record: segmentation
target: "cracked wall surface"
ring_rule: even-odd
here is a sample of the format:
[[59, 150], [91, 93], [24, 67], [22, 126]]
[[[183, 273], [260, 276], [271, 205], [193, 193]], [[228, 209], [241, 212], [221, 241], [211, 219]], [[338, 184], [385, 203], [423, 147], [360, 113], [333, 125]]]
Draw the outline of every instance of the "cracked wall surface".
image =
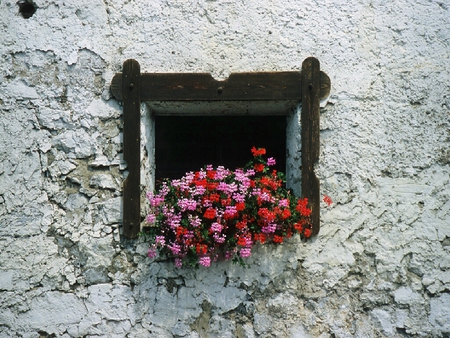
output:
[[[209, 0], [188, 1], [144, 0], [36, 0], [37, 10], [28, 20], [18, 13], [16, 1], [0, 0], [0, 311], [0, 337], [406, 337], [450, 337], [450, 45], [450, 4], [439, 0], [355, 1], [348, 3], [336, 0], [304, 2], [292, 0], [247, 1]], [[259, 246], [250, 259], [251, 269], [244, 269], [227, 262], [220, 262], [207, 269], [177, 269], [169, 262], [147, 259], [147, 244], [121, 237], [121, 195], [126, 169], [122, 155], [122, 107], [110, 93], [110, 81], [129, 57], [139, 61], [142, 72], [208, 72], [220, 80], [235, 72], [299, 70], [305, 57], [315, 56], [332, 81], [331, 96], [321, 110], [321, 156], [316, 169], [323, 193], [332, 197], [334, 205], [321, 211], [321, 234], [305, 244], [294, 238], [281, 246]], [[151, 186], [151, 138], [150, 107], [142, 105], [142, 193]]]

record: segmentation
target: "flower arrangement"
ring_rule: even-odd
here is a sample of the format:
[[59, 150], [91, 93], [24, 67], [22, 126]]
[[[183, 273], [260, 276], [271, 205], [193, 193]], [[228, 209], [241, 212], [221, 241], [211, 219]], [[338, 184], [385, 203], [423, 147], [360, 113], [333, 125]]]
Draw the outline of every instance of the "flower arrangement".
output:
[[197, 267], [202, 266], [209, 267], [212, 261], [223, 259], [230, 259], [245, 266], [244, 259], [250, 256], [254, 243], [270, 243], [281, 244], [286, 239], [297, 233], [303, 238], [311, 237], [310, 209], [306, 198], [296, 198], [291, 191], [285, 188], [285, 175], [270, 168], [276, 163], [274, 158], [265, 159], [266, 149], [253, 147], [251, 151], [254, 159], [248, 163], [245, 168], [231, 171], [221, 166], [213, 168], [211, 164], [196, 172], [190, 172], [180, 179], [164, 181], [156, 194], [148, 192], [147, 197], [150, 204], [150, 211], [146, 218], [148, 226], [143, 234], [150, 242], [149, 257], [154, 258], [158, 250], [162, 254], [172, 259], [177, 267], [185, 265]]

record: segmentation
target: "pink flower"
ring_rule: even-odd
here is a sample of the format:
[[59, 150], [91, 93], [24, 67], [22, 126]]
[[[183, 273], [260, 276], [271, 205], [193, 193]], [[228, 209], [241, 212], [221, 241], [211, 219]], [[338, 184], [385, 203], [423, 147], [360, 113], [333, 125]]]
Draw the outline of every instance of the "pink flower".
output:
[[226, 206], [226, 209], [224, 213], [223, 217], [228, 220], [228, 219], [232, 219], [236, 217], [237, 217], [237, 213], [236, 206]]
[[202, 186], [198, 185], [197, 187], [196, 185], [194, 192], [192, 194], [193, 196], [202, 195], [205, 193], [206, 189], [204, 186]]
[[279, 201], [279, 206], [282, 207], [289, 207], [289, 200], [287, 199], [282, 199], [280, 200]]
[[274, 233], [276, 231], [277, 225], [273, 223], [271, 223], [266, 226], [264, 226], [261, 230], [262, 232], [267, 234], [272, 233]]
[[182, 266], [182, 259], [180, 258], [175, 258], [175, 262], [174, 260], [175, 265], [177, 268], [181, 268]]
[[208, 267], [210, 266], [211, 260], [209, 256], [203, 256], [205, 257], [201, 257], [199, 260], [200, 265], [204, 265], [202, 266]]
[[216, 231], [213, 235], [213, 237], [215, 241], [216, 242], [222, 244], [220, 243], [224, 243], [226, 238], [225, 235], [221, 235], [217, 232]]
[[236, 193], [232, 195], [233, 199], [237, 202], [245, 202], [245, 194], [242, 194]]
[[157, 195], [158, 196], [154, 196], [149, 199], [150, 205], [153, 207], [157, 207], [163, 203], [164, 201], [164, 197]]
[[217, 180], [221, 180], [223, 179], [230, 174], [230, 171], [222, 166], [218, 166], [217, 169], [215, 179]]
[[153, 247], [152, 247], [148, 249], [148, 257], [152, 259], [155, 258], [157, 253], [155, 248]]
[[146, 218], [147, 223], [152, 224], [154, 223], [156, 219], [156, 215], [152, 213], [151, 213], [147, 215]]
[[189, 214], [188, 217], [189, 222], [193, 227], [197, 227], [201, 224], [201, 220], [197, 215], [193, 216]]
[[181, 212], [183, 212], [187, 210], [193, 211], [197, 209], [196, 208], [197, 205], [195, 200], [187, 199], [188, 198], [184, 198], [180, 200], [177, 203], [180, 208]]
[[232, 258], [234, 254], [234, 252], [232, 251], [227, 251], [225, 254], [225, 259], [227, 259], [227, 260]]
[[176, 243], [174, 243], [170, 246], [168, 246], [171, 251], [173, 255], [178, 255], [181, 251], [181, 246]]
[[239, 253], [242, 258], [246, 258], [250, 256], [251, 254], [251, 249], [249, 248], [242, 248]]
[[246, 175], [249, 176], [254, 176], [256, 174], [254, 170], [252, 169], [250, 169], [246, 171]]
[[156, 236], [155, 240], [155, 244], [158, 245], [164, 246], [165, 244], [165, 237], [163, 236]]
[[267, 164], [268, 166], [272, 166], [276, 164], [276, 162], [274, 158], [272, 157], [271, 157], [267, 159]]
[[212, 222], [211, 229], [212, 231], [217, 232], [221, 232], [222, 230], [222, 225], [220, 223], [214, 222], [213, 224]]

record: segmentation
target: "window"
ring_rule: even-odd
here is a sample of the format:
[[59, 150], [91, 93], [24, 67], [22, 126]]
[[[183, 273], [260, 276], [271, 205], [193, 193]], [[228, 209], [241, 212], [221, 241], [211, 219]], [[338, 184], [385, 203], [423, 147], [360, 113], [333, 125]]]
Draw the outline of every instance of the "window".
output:
[[232, 170], [239, 167], [243, 167], [251, 158], [250, 150], [252, 146], [267, 148], [269, 156], [276, 158], [277, 162], [275, 169], [286, 172], [286, 116], [214, 116], [155, 116], [155, 161], [156, 165], [155, 180], [157, 182], [164, 178], [179, 178], [189, 171], [195, 171], [207, 164], [211, 164], [216, 167], [220, 164]]
[[[157, 179], [165, 177], [179, 177], [187, 171], [196, 170], [207, 164], [225, 164], [233, 170], [249, 158], [248, 153], [251, 146], [265, 147], [271, 156], [276, 158], [282, 171], [285, 166], [289, 177], [289, 165], [285, 162], [289, 155], [289, 147], [297, 142], [285, 142], [289, 127], [286, 127], [286, 116], [297, 116], [289, 113], [302, 101], [302, 129], [301, 133], [302, 145], [302, 195], [309, 198], [312, 210], [313, 234], [317, 234], [320, 226], [320, 193], [319, 182], [314, 172], [314, 165], [319, 155], [319, 117], [320, 99], [329, 95], [330, 81], [327, 75], [320, 71], [319, 62], [313, 58], [307, 58], [302, 65], [302, 72], [244, 73], [233, 74], [225, 81], [214, 80], [209, 74], [164, 74], [140, 73], [139, 63], [133, 59], [125, 61], [122, 73], [116, 74], [111, 85], [111, 91], [117, 99], [123, 101], [124, 117], [124, 159], [127, 163], [129, 173], [123, 184], [123, 218], [124, 236], [135, 238], [140, 230], [140, 105], [142, 101], [149, 102], [149, 109], [155, 112], [155, 157], [157, 170], [155, 175]], [[192, 103], [203, 103], [192, 109]], [[210, 113], [218, 110], [223, 114]]]

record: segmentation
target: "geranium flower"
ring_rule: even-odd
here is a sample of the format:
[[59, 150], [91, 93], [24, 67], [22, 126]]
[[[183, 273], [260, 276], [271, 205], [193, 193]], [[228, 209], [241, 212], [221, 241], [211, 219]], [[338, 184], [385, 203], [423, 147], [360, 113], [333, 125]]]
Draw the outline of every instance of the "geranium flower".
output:
[[209, 267], [211, 262], [211, 261], [210, 257], [206, 256], [199, 258], [199, 264], [205, 266], [205, 267]]
[[332, 200], [329, 196], [325, 195], [324, 195], [323, 200], [329, 207], [332, 203]]
[[257, 156], [265, 155], [266, 153], [266, 149], [264, 148], [260, 148], [256, 149], [256, 147], [252, 147], [251, 151], [254, 157], [259, 157]]
[[308, 199], [297, 199], [293, 193], [285, 188], [284, 174], [276, 171], [268, 172], [268, 166], [276, 164], [275, 159], [271, 158], [266, 160], [261, 157], [266, 154], [266, 149], [253, 147], [251, 151], [254, 159], [245, 167], [232, 171], [221, 166], [214, 168], [211, 164], [195, 172], [189, 172], [181, 179], [164, 181], [157, 193], [148, 193], [147, 197], [150, 205], [150, 211], [146, 218], [149, 225], [145, 232], [150, 241], [149, 257], [154, 257], [157, 250], [163, 255], [172, 259], [177, 267], [188, 265], [196, 267], [202, 266], [209, 267], [212, 262], [221, 259], [230, 259], [245, 266], [244, 259], [250, 256], [252, 247], [257, 243], [281, 243], [296, 233], [306, 239], [312, 235], [310, 216], [311, 210], [308, 206]]
[[264, 164], [260, 163], [256, 163], [255, 165], [254, 163], [254, 167], [255, 171], [260, 172], [262, 172], [263, 171], [265, 167]]
[[203, 216], [204, 218], [209, 219], [214, 219], [216, 215], [216, 210], [212, 208], [208, 208], [205, 212]]

